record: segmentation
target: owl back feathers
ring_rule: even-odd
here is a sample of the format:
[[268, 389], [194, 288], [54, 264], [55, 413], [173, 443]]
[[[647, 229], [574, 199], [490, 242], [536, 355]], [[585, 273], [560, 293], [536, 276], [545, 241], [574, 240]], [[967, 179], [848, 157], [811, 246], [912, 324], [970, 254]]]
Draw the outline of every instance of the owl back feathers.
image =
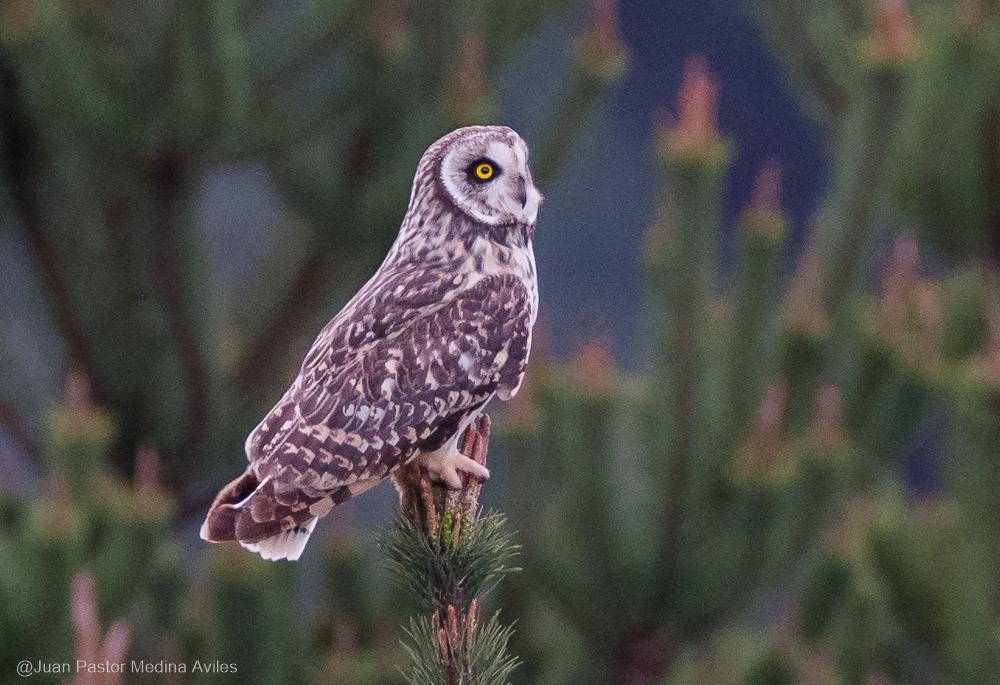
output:
[[404, 328], [367, 342], [354, 352], [356, 361], [337, 368], [327, 360], [344, 357], [341, 346], [351, 346], [342, 334], [328, 330], [316, 343], [330, 349], [311, 353], [299, 379], [248, 440], [250, 468], [220, 491], [202, 528], [201, 538], [213, 542], [234, 540], [268, 558], [295, 558], [304, 546], [316, 518], [375, 485], [419, 452], [437, 449], [454, 435], [463, 418], [481, 408], [495, 393], [506, 399], [518, 389], [526, 365], [530, 335], [530, 295], [518, 278], [510, 275], [486, 278], [446, 304], [412, 317]]

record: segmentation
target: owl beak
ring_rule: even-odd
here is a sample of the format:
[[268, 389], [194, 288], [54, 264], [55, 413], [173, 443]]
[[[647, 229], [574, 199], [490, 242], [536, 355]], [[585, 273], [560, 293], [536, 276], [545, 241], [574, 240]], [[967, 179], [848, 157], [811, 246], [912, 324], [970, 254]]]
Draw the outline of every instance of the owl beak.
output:
[[520, 202], [521, 208], [524, 209], [527, 203], [528, 197], [526, 186], [526, 182], [523, 176], [519, 176], [517, 183], [517, 196]]
[[507, 208], [513, 218], [526, 223], [533, 223], [536, 219], [538, 208], [542, 201], [542, 197], [531, 181], [530, 174], [523, 174], [511, 179], [511, 186], [505, 199]]

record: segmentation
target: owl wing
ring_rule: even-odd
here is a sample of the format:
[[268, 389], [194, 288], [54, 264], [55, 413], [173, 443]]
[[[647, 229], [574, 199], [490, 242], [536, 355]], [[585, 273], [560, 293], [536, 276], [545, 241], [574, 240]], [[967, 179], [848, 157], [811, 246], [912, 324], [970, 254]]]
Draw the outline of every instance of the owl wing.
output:
[[298, 410], [297, 398], [311, 391], [331, 385], [338, 375], [361, 363], [368, 350], [379, 341], [402, 332], [416, 319], [431, 315], [445, 305], [454, 292], [455, 285], [434, 277], [414, 265], [404, 265], [373, 277], [322, 330], [307, 354], [297, 378], [291, 387], [248, 437], [245, 446], [246, 455], [251, 464], [266, 458], [284, 439], [286, 433], [305, 419]]
[[484, 279], [450, 299], [410, 309], [405, 296], [365, 326], [357, 327], [357, 315], [322, 333], [294, 385], [248, 440], [249, 456], [258, 478], [270, 487], [258, 489], [252, 497], [274, 498], [255, 507], [254, 522], [283, 521], [282, 528], [298, 525], [378, 482], [419, 450], [435, 450], [454, 434], [463, 418], [486, 403], [496, 392], [507, 398], [517, 390], [527, 362], [530, 328], [528, 291], [516, 276], [495, 276]]

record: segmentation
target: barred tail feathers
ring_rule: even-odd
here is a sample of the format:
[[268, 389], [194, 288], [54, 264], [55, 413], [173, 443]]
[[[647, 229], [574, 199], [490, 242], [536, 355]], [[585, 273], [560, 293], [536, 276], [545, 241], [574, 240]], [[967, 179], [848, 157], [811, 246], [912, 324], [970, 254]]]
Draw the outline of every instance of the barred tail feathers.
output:
[[287, 521], [298, 517], [288, 516], [288, 511], [284, 507], [276, 506], [271, 478], [258, 479], [251, 467], [246, 472], [223, 488], [213, 503], [200, 530], [200, 537], [209, 542], [238, 541], [244, 548], [259, 554], [266, 560], [297, 560], [301, 555], [320, 516], [310, 516], [310, 507], [300, 511], [302, 520], [289, 527]]
[[200, 532], [201, 538], [209, 542], [237, 541], [245, 548], [269, 560], [287, 559], [294, 560], [299, 558], [319, 518], [325, 516], [331, 509], [368, 490], [384, 478], [378, 477], [358, 480], [340, 487], [325, 495], [311, 497], [294, 488], [288, 488], [268, 476], [259, 480], [252, 467], [223, 488], [213, 503]]
[[318, 520], [334, 507], [365, 491], [379, 482], [380, 478], [366, 479], [343, 486], [324, 496], [314, 499], [304, 498], [304, 494], [293, 490], [289, 493], [269, 476], [259, 480], [252, 468], [224, 487], [214, 501], [200, 530], [200, 537], [209, 542], [237, 541], [245, 548], [268, 560], [298, 560]]
[[246, 472], [222, 488], [213, 502], [200, 531], [200, 538], [206, 541], [215, 543], [235, 540], [237, 517], [239, 510], [254, 493], [258, 490], [262, 483], [258, 479], [252, 468], [248, 468]]
[[257, 553], [265, 560], [279, 560], [286, 559], [290, 561], [298, 560], [302, 553], [316, 525], [318, 518], [314, 517], [303, 524], [295, 527], [271, 537], [255, 542], [246, 542], [240, 539], [240, 544], [247, 550]]

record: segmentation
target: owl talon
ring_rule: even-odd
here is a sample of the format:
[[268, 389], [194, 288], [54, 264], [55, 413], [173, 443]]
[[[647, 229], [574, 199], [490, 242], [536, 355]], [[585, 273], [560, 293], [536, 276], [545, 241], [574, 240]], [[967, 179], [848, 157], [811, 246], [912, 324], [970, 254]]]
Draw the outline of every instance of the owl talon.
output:
[[463, 463], [457, 469], [466, 474], [478, 483], [482, 484], [489, 480], [490, 476], [490, 472], [486, 467], [467, 456], [463, 454], [459, 453]]
[[461, 474], [465, 474], [482, 484], [490, 478], [490, 472], [486, 467], [460, 452], [457, 448], [453, 447], [425, 455], [422, 462], [432, 480], [443, 483], [451, 490], [461, 490], [465, 482]]

